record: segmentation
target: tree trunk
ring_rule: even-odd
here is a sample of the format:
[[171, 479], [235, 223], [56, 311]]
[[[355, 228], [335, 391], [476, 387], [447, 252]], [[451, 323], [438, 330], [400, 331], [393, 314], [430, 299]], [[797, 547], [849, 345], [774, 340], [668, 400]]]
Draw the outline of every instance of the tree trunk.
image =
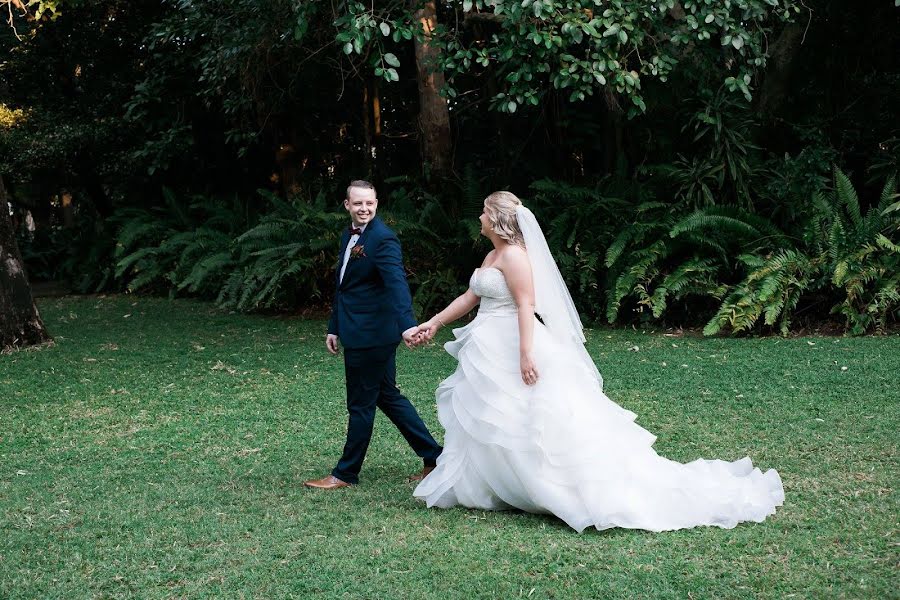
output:
[[15, 238], [15, 234], [9, 214], [6, 187], [0, 175], [0, 349], [4, 350], [15, 347], [23, 347], [45, 342], [51, 339], [41, 319], [34, 302], [22, 259]]
[[365, 76], [362, 87], [362, 101], [360, 106], [362, 115], [364, 136], [364, 161], [366, 173], [364, 177], [368, 180], [374, 179], [374, 160], [372, 154], [372, 140], [371, 111], [369, 93], [370, 82], [369, 82], [370, 76]]
[[564, 101], [554, 89], [546, 95], [543, 110], [546, 135], [545, 159], [552, 167], [554, 172], [566, 179], [572, 176], [572, 161], [566, 151], [569, 147], [566, 143], [566, 137], [564, 130], [562, 111]]
[[419, 124], [423, 162], [427, 165], [426, 174], [440, 178], [448, 176], [451, 171], [451, 140], [448, 102], [438, 93], [445, 83], [443, 72], [429, 69], [434, 64], [439, 52], [430, 42], [432, 34], [437, 24], [436, 5], [435, 0], [429, 0], [420, 4], [420, 8], [415, 15], [415, 19], [423, 26], [424, 38], [415, 40], [415, 51], [420, 105]]
[[370, 75], [365, 76], [362, 87], [362, 115], [365, 145], [364, 152], [364, 159], [366, 167], [365, 178], [372, 182], [380, 182], [380, 167], [384, 159], [380, 154], [380, 149], [382, 130], [381, 102], [379, 92], [378, 79]]
[[787, 25], [769, 49], [769, 55], [768, 64], [758, 99], [757, 110], [758, 114], [773, 118], [784, 102], [790, 85], [796, 57], [801, 46], [804, 30], [804, 25], [795, 23]]

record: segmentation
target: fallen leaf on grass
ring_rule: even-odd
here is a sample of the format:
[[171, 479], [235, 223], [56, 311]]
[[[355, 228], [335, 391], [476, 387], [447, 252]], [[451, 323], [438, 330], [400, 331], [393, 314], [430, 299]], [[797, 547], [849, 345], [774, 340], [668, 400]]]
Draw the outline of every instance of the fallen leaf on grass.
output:
[[217, 361], [215, 365], [211, 367], [211, 370], [226, 370], [229, 374], [233, 375], [237, 373], [236, 369], [226, 364], [221, 361]]

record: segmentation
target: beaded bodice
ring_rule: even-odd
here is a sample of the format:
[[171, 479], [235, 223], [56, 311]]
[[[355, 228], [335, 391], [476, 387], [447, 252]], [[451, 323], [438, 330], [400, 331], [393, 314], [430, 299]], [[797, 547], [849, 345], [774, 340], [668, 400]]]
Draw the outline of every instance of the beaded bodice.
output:
[[513, 314], [517, 313], [517, 308], [504, 276], [499, 269], [492, 267], [483, 267], [475, 270], [470, 279], [469, 286], [473, 293], [481, 298], [478, 314]]

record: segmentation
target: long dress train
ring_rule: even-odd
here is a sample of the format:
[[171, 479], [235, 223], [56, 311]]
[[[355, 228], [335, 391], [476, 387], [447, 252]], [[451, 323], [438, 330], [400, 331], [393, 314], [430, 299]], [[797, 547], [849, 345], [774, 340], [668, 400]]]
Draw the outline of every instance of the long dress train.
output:
[[520, 377], [517, 310], [501, 271], [491, 267], [474, 271], [469, 287], [482, 298], [477, 318], [454, 332], [456, 339], [444, 346], [459, 362], [456, 371], [440, 384], [436, 393], [439, 419], [445, 430], [444, 449], [436, 468], [415, 488], [414, 495], [433, 507], [463, 506], [486, 510], [517, 508], [528, 512], [553, 514], [579, 532], [591, 526], [601, 529], [619, 527], [661, 531], [706, 525], [730, 528], [743, 521], [761, 522], [783, 503], [784, 491], [776, 470], [761, 471], [747, 458], [732, 462], [698, 459], [685, 465], [659, 456], [652, 447], [656, 437], [635, 423], [635, 414], [618, 406], [603, 394], [600, 383], [573, 351], [555, 340], [539, 322], [535, 324], [533, 354], [541, 377], [535, 386], [525, 386]]

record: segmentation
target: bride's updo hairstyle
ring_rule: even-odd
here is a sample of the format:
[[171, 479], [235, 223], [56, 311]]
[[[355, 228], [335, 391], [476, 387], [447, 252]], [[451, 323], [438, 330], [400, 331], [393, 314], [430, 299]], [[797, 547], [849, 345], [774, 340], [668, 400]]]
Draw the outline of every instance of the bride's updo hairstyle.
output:
[[500, 237], [510, 244], [524, 247], [524, 239], [518, 223], [516, 211], [517, 207], [522, 206], [521, 200], [511, 192], [503, 191], [491, 193], [484, 201], [485, 210], [492, 228]]

